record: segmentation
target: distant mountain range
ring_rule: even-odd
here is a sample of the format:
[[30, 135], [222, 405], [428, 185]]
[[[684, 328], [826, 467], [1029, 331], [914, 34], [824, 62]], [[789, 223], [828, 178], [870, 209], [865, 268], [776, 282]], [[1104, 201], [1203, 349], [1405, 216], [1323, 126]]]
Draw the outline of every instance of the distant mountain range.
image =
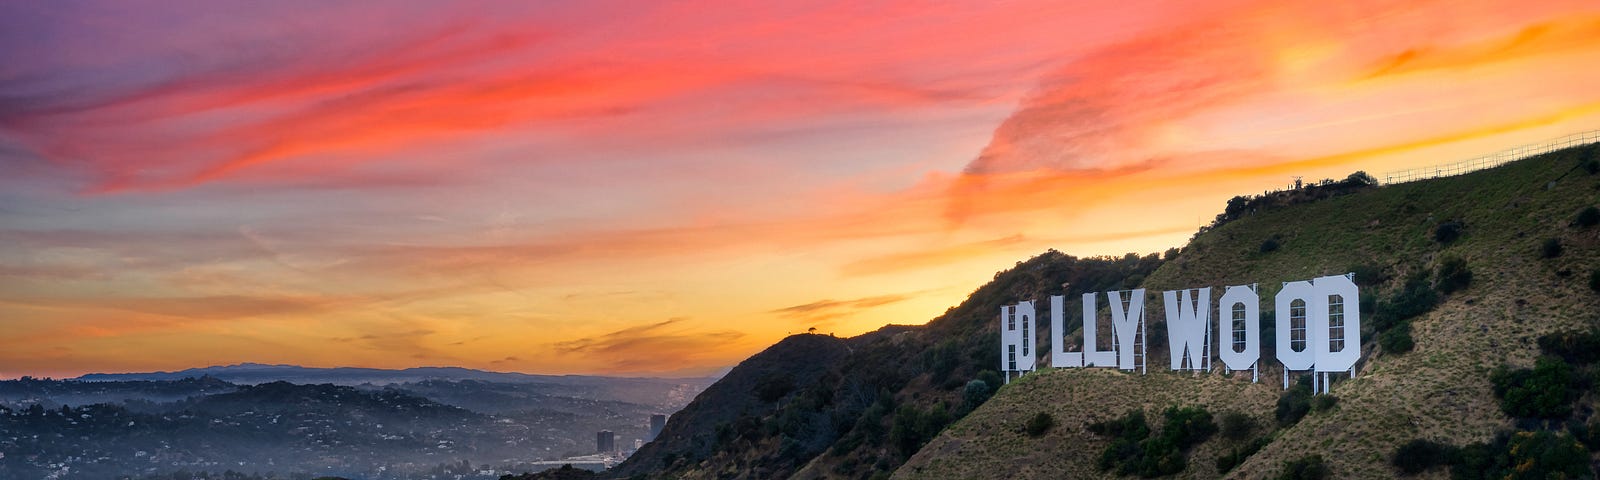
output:
[[403, 369], [385, 369], [346, 367], [322, 368], [275, 364], [242, 363], [233, 365], [194, 368], [171, 372], [123, 373], [92, 373], [71, 379], [81, 381], [167, 381], [208, 376], [236, 384], [257, 384], [278, 381], [305, 384], [329, 383], [343, 385], [412, 383], [430, 380], [471, 380], [502, 383], [535, 383], [574, 386], [592, 386], [598, 384], [679, 382], [683, 379], [612, 377], [573, 375], [541, 375], [506, 372], [495, 372], [457, 367], [419, 367]]
[[0, 381], [0, 478], [56, 478], [61, 480], [119, 478], [136, 473], [155, 474], [140, 480], [200, 479], [199, 472], [228, 470], [257, 474], [287, 472], [380, 480], [493, 480], [504, 474], [538, 469], [531, 462], [595, 453], [595, 431], [613, 431], [618, 446], [629, 449], [649, 434], [651, 415], [675, 413], [715, 380], [707, 377], [677, 379], [534, 375], [442, 367], [395, 370], [356, 368], [311, 368], [289, 365], [240, 364], [169, 372], [97, 374], [62, 380], [30, 378]]

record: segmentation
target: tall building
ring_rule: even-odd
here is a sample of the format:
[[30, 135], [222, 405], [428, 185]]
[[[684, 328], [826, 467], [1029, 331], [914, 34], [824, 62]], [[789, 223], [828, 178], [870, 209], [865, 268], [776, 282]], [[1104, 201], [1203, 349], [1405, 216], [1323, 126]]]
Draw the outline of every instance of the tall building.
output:
[[664, 428], [667, 420], [667, 416], [662, 414], [655, 414], [650, 416], [650, 429], [646, 441], [652, 441], [658, 437]]
[[596, 439], [597, 451], [600, 453], [608, 453], [616, 451], [615, 441], [615, 436], [613, 432], [608, 430], [602, 430], [596, 434]]

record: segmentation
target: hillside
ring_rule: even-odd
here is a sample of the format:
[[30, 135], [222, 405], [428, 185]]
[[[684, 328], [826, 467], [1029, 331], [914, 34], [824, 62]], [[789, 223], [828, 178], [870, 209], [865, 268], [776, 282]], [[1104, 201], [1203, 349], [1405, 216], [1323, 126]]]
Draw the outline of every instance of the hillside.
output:
[[[1001, 389], [994, 398], [943, 432], [894, 473], [897, 478], [1065, 478], [1106, 475], [1096, 465], [1111, 440], [1088, 430], [1089, 423], [1113, 419], [1137, 407], [1157, 426], [1162, 408], [1199, 405], [1218, 417], [1233, 411], [1254, 418], [1255, 430], [1235, 440], [1214, 436], [1190, 450], [1182, 478], [1219, 478], [1216, 459], [1257, 439], [1265, 445], [1227, 474], [1227, 478], [1273, 478], [1285, 471], [1286, 463], [1320, 452], [1330, 478], [1388, 478], [1401, 474], [1390, 461], [1398, 446], [1419, 438], [1454, 446], [1494, 441], [1497, 433], [1516, 430], [1584, 433], [1584, 425], [1594, 425], [1594, 368], [1574, 363], [1573, 407], [1542, 419], [1509, 417], [1497, 399], [1505, 393], [1490, 381], [1497, 368], [1530, 368], [1541, 354], [1541, 336], [1599, 327], [1600, 294], [1591, 288], [1591, 275], [1600, 265], [1600, 228], [1578, 220], [1581, 211], [1596, 204], [1600, 178], [1589, 163], [1600, 159], [1600, 148], [1589, 146], [1557, 152], [1466, 175], [1382, 187], [1312, 202], [1257, 210], [1201, 232], [1181, 252], [1143, 280], [1153, 298], [1146, 303], [1153, 333], [1165, 317], [1157, 292], [1169, 289], [1259, 283], [1265, 324], [1280, 282], [1355, 271], [1363, 289], [1363, 359], [1355, 378], [1334, 383], [1330, 404], [1281, 429], [1273, 418], [1282, 390], [1279, 369], [1264, 369], [1261, 383], [1251, 385], [1249, 376], [1166, 372], [1165, 354], [1152, 349], [1150, 374], [1142, 376], [1101, 369], [1046, 370]], [[1438, 304], [1408, 320], [1395, 318], [1414, 292], [1437, 292]], [[1471, 272], [1467, 286], [1451, 292], [1442, 274], [1459, 258]], [[1037, 437], [1024, 432], [1025, 423], [1043, 411], [1057, 422]], [[1381, 341], [1380, 326], [1397, 333], [1408, 327], [1415, 347]], [[1266, 340], [1262, 365], [1277, 367]], [[1443, 478], [1448, 470], [1436, 467], [1419, 478]], [[1042, 297], [1016, 296], [1009, 302]]]
[[[783, 468], [779, 465], [760, 467], [721, 447], [731, 442], [730, 437], [743, 433], [734, 430], [759, 429], [759, 419], [771, 415], [780, 400], [791, 395], [797, 387], [811, 385], [849, 354], [848, 341], [828, 336], [807, 334], [789, 337], [742, 362], [693, 402], [674, 415], [656, 440], [646, 445], [626, 462], [614, 469], [614, 473], [625, 476], [670, 469], [700, 470], [702, 474], [709, 475], [724, 465], [745, 470], [754, 478], [767, 477], [769, 468]], [[702, 458], [710, 461], [692, 462]]]
[[662, 436], [605, 475], [615, 478], [884, 478], [938, 432], [985, 400], [1002, 381], [994, 369], [997, 357], [998, 330], [992, 319], [1000, 306], [1017, 298], [1062, 293], [1064, 283], [1070, 284], [1067, 294], [1132, 286], [1163, 263], [1159, 255], [1079, 259], [1052, 250], [995, 275], [995, 280], [977, 289], [964, 302], [922, 326], [891, 326], [847, 340], [815, 335], [795, 335], [744, 361], [669, 420]]

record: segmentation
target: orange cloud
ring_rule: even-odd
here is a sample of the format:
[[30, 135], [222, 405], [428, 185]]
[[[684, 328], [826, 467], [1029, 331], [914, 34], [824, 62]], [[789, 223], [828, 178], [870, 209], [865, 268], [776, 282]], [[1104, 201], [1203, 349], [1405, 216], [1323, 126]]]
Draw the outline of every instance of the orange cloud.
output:
[[618, 371], [639, 372], [674, 370], [683, 365], [690, 365], [709, 356], [731, 343], [744, 337], [745, 333], [732, 330], [697, 332], [685, 327], [683, 318], [674, 318], [656, 323], [627, 328], [600, 335], [553, 343], [554, 348], [563, 353], [590, 356]]
[[838, 300], [826, 299], [813, 302], [776, 309], [768, 312], [786, 318], [802, 322], [824, 322], [838, 318], [852, 315], [881, 306], [902, 302], [914, 297], [910, 295], [893, 294], [859, 298], [851, 300]]
[[1525, 58], [1562, 54], [1577, 51], [1593, 51], [1600, 42], [1600, 15], [1576, 15], [1571, 17], [1539, 22], [1524, 27], [1512, 34], [1462, 45], [1425, 45], [1413, 46], [1382, 61], [1367, 77], [1374, 78], [1445, 69], [1464, 69]]

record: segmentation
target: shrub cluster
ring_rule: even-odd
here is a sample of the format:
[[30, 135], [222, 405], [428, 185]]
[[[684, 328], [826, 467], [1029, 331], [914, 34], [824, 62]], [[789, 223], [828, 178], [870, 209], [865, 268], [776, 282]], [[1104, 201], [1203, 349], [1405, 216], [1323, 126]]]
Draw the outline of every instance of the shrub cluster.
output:
[[1459, 238], [1463, 229], [1463, 224], [1456, 221], [1447, 221], [1440, 224], [1435, 228], [1433, 237], [1436, 242], [1443, 244], [1448, 244], [1453, 242]]
[[1278, 250], [1281, 246], [1280, 241], [1276, 237], [1265, 239], [1259, 247], [1259, 251], [1262, 253], [1269, 253]]
[[1349, 267], [1348, 271], [1354, 274], [1353, 282], [1362, 287], [1369, 287], [1378, 285], [1387, 280], [1388, 278], [1380, 267], [1369, 264], [1357, 264]]
[[1441, 293], [1448, 294], [1464, 289], [1470, 285], [1473, 275], [1465, 260], [1456, 256], [1448, 256], [1441, 259], [1437, 272], [1437, 278], [1436, 282]]
[[1587, 447], [1590, 452], [1600, 451], [1600, 416], [1590, 420], [1588, 424], [1575, 420], [1567, 422], [1567, 431], [1575, 439]]
[[[1573, 401], [1588, 388], [1594, 373], [1591, 365], [1600, 360], [1600, 330], [1593, 329], [1585, 331], [1564, 331], [1541, 336], [1536, 342], [1546, 356], [1538, 360], [1533, 369], [1520, 369], [1498, 368], [1491, 376], [1495, 395], [1500, 399], [1502, 410], [1509, 415], [1520, 418], [1547, 419], [1564, 418], [1571, 414]], [[1584, 432], [1573, 431], [1576, 436], [1585, 437]]]
[[904, 456], [909, 457], [940, 432], [947, 425], [952, 422], [944, 403], [937, 403], [925, 413], [915, 406], [908, 404], [902, 405], [896, 410], [891, 428], [888, 434], [889, 440]]
[[1576, 365], [1583, 365], [1600, 361], [1600, 330], [1591, 330], [1586, 332], [1571, 331], [1554, 333], [1540, 337], [1537, 342], [1540, 348], [1545, 354], [1557, 356], [1569, 363]]
[[1317, 412], [1322, 412], [1330, 410], [1335, 406], [1336, 406], [1339, 399], [1338, 397], [1330, 394], [1315, 395], [1311, 400], [1310, 406], [1312, 411]]
[[981, 379], [975, 379], [968, 382], [963, 389], [963, 405], [962, 407], [965, 412], [970, 412], [975, 409], [986, 401], [993, 395], [994, 391], [990, 384]]
[[[1430, 282], [1430, 272], [1426, 270], [1417, 270], [1408, 275], [1400, 288], [1388, 297], [1378, 301], [1376, 311], [1372, 317], [1372, 324], [1380, 345], [1385, 352], [1395, 354], [1408, 352], [1414, 348], [1414, 341], [1411, 335], [1411, 320], [1435, 308], [1439, 302], [1439, 293]], [[1437, 276], [1442, 289], [1447, 293], [1464, 288], [1471, 283], [1471, 272], [1464, 261], [1457, 257], [1447, 257], [1442, 260]]]
[[1236, 411], [1230, 411], [1223, 414], [1220, 419], [1220, 425], [1219, 432], [1224, 438], [1235, 441], [1244, 440], [1256, 427], [1256, 423], [1251, 417], [1243, 413]]
[[1045, 412], [1040, 412], [1026, 421], [1025, 429], [1028, 435], [1034, 437], [1040, 436], [1051, 429], [1055, 424], [1053, 417], [1049, 414]]
[[1313, 202], [1332, 197], [1350, 194], [1376, 187], [1378, 182], [1373, 176], [1361, 171], [1356, 171], [1340, 182], [1329, 179], [1305, 183], [1301, 188], [1264, 194], [1256, 196], [1235, 196], [1228, 201], [1223, 212], [1217, 215], [1212, 223], [1202, 228], [1202, 233], [1219, 227], [1231, 221], [1253, 213], [1293, 205]]
[[1218, 457], [1216, 461], [1216, 466], [1219, 473], [1224, 474], [1230, 471], [1269, 443], [1269, 439], [1265, 437], [1261, 437], [1247, 443], [1242, 446], [1231, 449], [1228, 453]]
[[963, 385], [960, 378], [951, 375], [963, 362], [961, 347], [956, 338], [950, 338], [924, 351], [922, 355], [923, 368], [931, 375], [931, 382], [947, 390], [951, 390]]
[[1415, 343], [1411, 333], [1411, 322], [1408, 320], [1379, 334], [1378, 339], [1379, 345], [1385, 352], [1395, 354], [1400, 354], [1408, 352], [1414, 349]]
[[1403, 475], [1413, 475], [1440, 466], [1449, 466], [1452, 478], [1460, 480], [1573, 478], [1593, 478], [1594, 473], [1589, 462], [1589, 453], [1574, 436], [1562, 432], [1540, 431], [1520, 431], [1513, 433], [1500, 433], [1490, 443], [1476, 443], [1461, 448], [1419, 439], [1401, 445], [1391, 457], [1391, 464], [1397, 467]]
[[1302, 377], [1302, 381], [1298, 382], [1289, 389], [1282, 393], [1276, 404], [1275, 417], [1280, 427], [1287, 427], [1295, 424], [1311, 411], [1313, 393], [1308, 381], [1310, 377]]
[[1391, 457], [1391, 464], [1398, 468], [1404, 475], [1412, 475], [1423, 472], [1438, 466], [1449, 466], [1458, 454], [1458, 449], [1451, 445], [1447, 445], [1423, 439], [1415, 439], [1399, 446]]
[[1329, 471], [1321, 455], [1313, 455], [1286, 462], [1284, 466], [1284, 471], [1277, 478], [1281, 480], [1321, 480], [1327, 478]]
[[1509, 415], [1521, 418], [1542, 418], [1551, 419], [1568, 417], [1572, 410], [1571, 402], [1577, 397], [1573, 387], [1574, 377], [1571, 367], [1564, 362], [1550, 357], [1539, 359], [1534, 369], [1497, 369], [1491, 376], [1495, 395], [1500, 398], [1502, 410]]
[[1185, 454], [1191, 447], [1205, 441], [1218, 431], [1210, 413], [1201, 407], [1170, 407], [1163, 412], [1165, 423], [1161, 431], [1153, 436], [1141, 410], [1135, 409], [1121, 418], [1091, 424], [1087, 427], [1093, 433], [1114, 438], [1097, 462], [1101, 471], [1114, 472], [1118, 475], [1136, 474], [1146, 478], [1176, 474], [1187, 468]]
[[1549, 259], [1558, 257], [1562, 254], [1564, 249], [1559, 239], [1551, 237], [1544, 240], [1540, 250], [1542, 258]]
[[1591, 227], [1600, 224], [1600, 209], [1593, 206], [1589, 206], [1580, 211], [1574, 220], [1574, 224], [1580, 227]]

